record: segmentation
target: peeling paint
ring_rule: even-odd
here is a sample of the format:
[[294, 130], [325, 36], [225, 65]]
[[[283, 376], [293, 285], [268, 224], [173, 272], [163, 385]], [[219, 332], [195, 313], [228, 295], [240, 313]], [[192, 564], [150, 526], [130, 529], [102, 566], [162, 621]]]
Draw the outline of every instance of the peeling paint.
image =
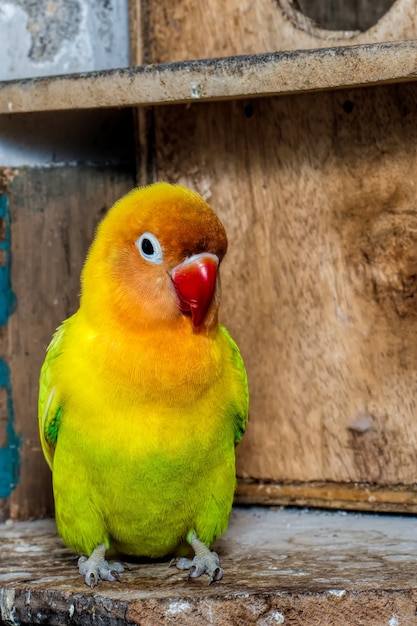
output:
[[0, 242], [0, 250], [3, 254], [4, 263], [0, 267], [0, 326], [6, 325], [10, 316], [14, 312], [16, 304], [15, 297], [11, 287], [10, 274], [11, 233], [10, 216], [8, 201], [6, 196], [0, 196], [0, 221], [3, 238]]
[[32, 43], [28, 55], [31, 60], [36, 61], [53, 60], [62, 47], [63, 41], [75, 39], [79, 32], [82, 18], [82, 10], [79, 0], [14, 0], [28, 15], [27, 29], [30, 34]]
[[[14, 414], [10, 370], [6, 361], [0, 357], [0, 388], [6, 390], [7, 402], [6, 445], [0, 448], [0, 498], [7, 498], [18, 484], [20, 472], [20, 456], [19, 451], [21, 439], [16, 433], [14, 427]], [[0, 251], [2, 262], [0, 266], [0, 327], [6, 325], [16, 306], [15, 296], [12, 290], [10, 278], [10, 239], [11, 235], [9, 205], [6, 196], [0, 194], [0, 218], [1, 230], [3, 238], [0, 242]]]
[[168, 609], [166, 611], [166, 615], [170, 615], [171, 616], [181, 614], [187, 612], [191, 609], [191, 604], [190, 606], [189, 602], [183, 601], [178, 601], [176, 602], [171, 602], [169, 605]]
[[0, 80], [98, 70], [129, 66], [128, 10], [126, 2], [119, 0], [41, 0], [1, 0], [0, 5], [0, 57], [2, 61], [0, 68]]

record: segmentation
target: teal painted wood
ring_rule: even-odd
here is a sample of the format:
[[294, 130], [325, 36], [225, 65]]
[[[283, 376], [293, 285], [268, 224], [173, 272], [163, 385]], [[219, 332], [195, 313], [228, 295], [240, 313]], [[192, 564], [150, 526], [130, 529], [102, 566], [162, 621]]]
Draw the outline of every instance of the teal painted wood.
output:
[[[6, 445], [0, 448], [0, 498], [7, 498], [18, 484], [20, 471], [20, 455], [19, 451], [21, 439], [16, 433], [14, 426], [14, 415], [10, 368], [4, 358], [0, 358], [0, 388], [6, 390], [7, 404]], [[11, 230], [9, 205], [7, 196], [0, 195], [0, 221], [3, 221], [3, 228], [4, 238], [0, 243], [0, 250], [3, 256], [3, 263], [0, 267], [0, 328], [6, 325], [16, 306], [16, 299], [11, 286], [10, 272], [11, 248]]]

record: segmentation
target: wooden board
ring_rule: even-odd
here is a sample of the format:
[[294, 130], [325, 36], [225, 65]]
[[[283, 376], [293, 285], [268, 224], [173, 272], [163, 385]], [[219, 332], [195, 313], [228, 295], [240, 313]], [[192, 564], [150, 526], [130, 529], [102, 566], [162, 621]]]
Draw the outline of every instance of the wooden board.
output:
[[230, 239], [230, 249], [222, 271], [223, 299], [221, 317], [239, 343], [248, 368], [251, 396], [251, 418], [247, 434], [238, 450], [240, 477], [271, 481], [325, 481], [412, 485], [417, 481], [415, 411], [417, 380], [416, 226], [414, 181], [417, 175], [417, 88], [409, 85], [241, 102], [168, 107], [155, 110], [156, 177], [190, 185], [204, 195], [224, 220]]
[[[403, 86], [240, 102], [154, 109], [151, 126], [141, 137], [141, 149], [152, 164], [140, 180], [162, 178], [196, 187], [219, 212], [228, 229], [232, 247], [223, 269], [223, 318], [240, 344], [249, 370], [251, 397], [251, 417], [248, 433], [238, 451], [239, 501], [246, 502], [292, 503], [393, 510], [414, 510], [417, 469], [415, 461], [414, 392], [417, 381], [417, 351], [411, 339], [416, 331], [413, 179], [417, 168], [414, 129], [417, 91], [411, 84]], [[176, 2], [146, 0], [131, 27], [132, 61], [152, 63], [207, 57], [336, 46], [332, 56], [344, 55], [343, 46], [416, 38], [417, 14], [415, 0], [398, 0], [381, 19], [364, 33], [323, 30], [302, 14], [294, 0], [222, 3], [212, 0], [203, 5], [183, 0]], [[319, 70], [330, 67], [327, 58]]]
[[184, 626], [227, 626], [289, 624], [293, 626], [337, 626], [380, 625], [397, 626], [414, 624], [417, 595], [415, 579], [416, 548], [414, 519], [409, 517], [320, 513], [293, 510], [282, 511], [257, 508], [234, 510], [229, 531], [216, 545], [224, 570], [224, 580], [211, 586], [203, 579], [188, 581], [185, 573], [168, 566], [168, 561], [157, 563], [129, 563], [129, 570], [122, 574], [122, 583], [102, 583], [91, 591], [76, 573], [76, 559], [56, 537], [54, 524], [49, 521], [0, 525], [0, 541], [2, 556], [0, 567], [0, 612], [2, 623], [27, 625], [36, 623], [122, 626], [137, 624], [144, 626], [167, 626], [173, 624]]
[[[417, 34], [417, 16], [415, 0], [397, 0], [386, 14], [373, 26], [365, 32], [353, 31], [332, 31], [319, 28], [299, 10], [296, 0], [230, 0], [226, 3], [219, 0], [207, 0], [203, 3], [181, 0], [174, 2], [170, 0], [143, 0], [141, 21], [132, 21], [131, 38], [134, 43], [132, 49], [132, 65], [141, 63], [143, 58], [149, 63], [270, 52], [280, 50], [306, 49], [413, 39]], [[141, 49], [138, 62], [134, 54]]]
[[9, 497], [0, 500], [0, 517], [25, 518], [51, 515], [52, 507], [50, 473], [40, 449], [37, 421], [37, 400], [39, 371], [44, 358], [46, 348], [57, 325], [76, 310], [78, 297], [80, 271], [97, 222], [114, 201], [135, 185], [133, 168], [114, 166], [93, 167], [81, 166], [75, 167], [31, 168], [9, 171], [2, 189], [8, 200], [11, 222], [11, 284], [16, 297], [16, 309], [7, 323], [5, 360], [11, 372], [10, 387], [12, 395], [6, 416], [13, 426], [3, 445], [11, 446], [10, 433], [20, 442], [19, 454], [14, 460], [18, 483]]
[[132, 68], [4, 82], [0, 84], [0, 114], [14, 114], [53, 111], [159, 105], [174, 103], [188, 103], [291, 94], [358, 86], [364, 86], [413, 81], [417, 79], [416, 68], [417, 41], [390, 43], [262, 54], [162, 64], [151, 64]]
[[[77, 107], [94, 107], [185, 101], [184, 105], [142, 111], [139, 117], [139, 180], [146, 183], [160, 177], [197, 188], [219, 212], [229, 231], [231, 249], [223, 270], [223, 318], [239, 342], [248, 366], [252, 399], [250, 428], [239, 450], [239, 474], [243, 479], [274, 482], [273, 502], [328, 500], [349, 501], [349, 487], [357, 482], [362, 490], [356, 501], [365, 503], [369, 483], [383, 488], [404, 485], [404, 508], [415, 506], [413, 485], [416, 481], [414, 412], [417, 365], [415, 297], [417, 271], [413, 182], [416, 176], [416, 88], [413, 84], [340, 92], [195, 105], [191, 101], [309, 91], [359, 84], [415, 79], [415, 42], [344, 48], [342, 44], [361, 44], [413, 37], [416, 33], [416, 8], [413, 0], [397, 0], [390, 12], [365, 34], [321, 32], [300, 14], [290, 0], [229, 3], [150, 2], [132, 2], [133, 61], [150, 64], [142, 68], [85, 76], [5, 83], [0, 90], [2, 112]], [[0, 247], [0, 264], [17, 297], [17, 309], [0, 333], [0, 360], [7, 365], [0, 388], [1, 450], [11, 444], [22, 462], [19, 485], [1, 505], [0, 516], [45, 515], [51, 508], [49, 475], [39, 450], [35, 408], [39, 367], [54, 327], [76, 308], [79, 272], [95, 224], [103, 211], [133, 184], [133, 172], [81, 167], [18, 173], [5, 188], [11, 223], [12, 259]], [[153, 62], [279, 50], [317, 48], [331, 44], [340, 48], [154, 67]], [[282, 484], [294, 484], [295, 501], [280, 489]], [[7, 241], [7, 224], [0, 219], [1, 241]], [[393, 499], [381, 497], [380, 506], [397, 506]], [[11, 487], [16, 476], [13, 457]]]
[[321, 481], [279, 483], [270, 481], [266, 482], [250, 479], [240, 479], [238, 486], [235, 500], [237, 504], [246, 505], [260, 504], [273, 506], [280, 505], [324, 508], [336, 510], [369, 511], [417, 514], [417, 488], [415, 484], [409, 485], [384, 485], [354, 482], [348, 483], [327, 482]]

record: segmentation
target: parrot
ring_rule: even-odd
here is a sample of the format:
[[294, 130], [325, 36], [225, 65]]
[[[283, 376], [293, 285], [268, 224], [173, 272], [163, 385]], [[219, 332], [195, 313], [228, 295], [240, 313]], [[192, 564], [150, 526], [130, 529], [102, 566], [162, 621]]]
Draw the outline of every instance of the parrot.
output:
[[226, 253], [228, 242], [223, 223], [201, 195], [186, 187], [160, 182], [136, 188], [116, 202], [99, 223], [82, 269], [79, 309], [56, 328], [40, 371], [38, 418], [42, 451], [51, 470], [57, 531], [67, 546], [78, 555], [78, 572], [92, 589], [101, 581], [122, 581], [123, 563], [107, 560], [115, 555], [161, 559], [171, 556], [179, 570], [188, 570], [188, 577], [208, 576], [210, 584], [224, 577], [218, 554], [209, 547], [227, 529], [236, 487], [235, 450], [247, 427], [249, 397], [247, 376], [242, 356], [230, 334], [218, 319], [220, 295], [219, 267]]

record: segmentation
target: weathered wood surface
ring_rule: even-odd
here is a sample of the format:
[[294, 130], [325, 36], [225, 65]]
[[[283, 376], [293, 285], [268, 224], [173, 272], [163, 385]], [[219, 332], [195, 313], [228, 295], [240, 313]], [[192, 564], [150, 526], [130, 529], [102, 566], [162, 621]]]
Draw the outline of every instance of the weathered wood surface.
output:
[[37, 400], [39, 373], [51, 336], [58, 324], [76, 310], [79, 290], [80, 271], [97, 223], [112, 204], [135, 185], [133, 166], [116, 166], [90, 167], [81, 165], [77, 167], [30, 168], [11, 171], [3, 189], [8, 198], [11, 220], [11, 282], [16, 298], [16, 308], [7, 325], [7, 360], [11, 373], [12, 406], [7, 408], [13, 413], [15, 431], [21, 440], [19, 455], [20, 474], [17, 486], [9, 497], [0, 501], [0, 517], [26, 518], [50, 515], [52, 510], [50, 480], [50, 472], [41, 453], [37, 421]]
[[415, 80], [417, 76], [417, 41], [406, 42], [275, 53], [179, 63], [155, 64], [117, 70], [6, 82], [0, 83], [0, 114], [93, 108], [139, 106], [214, 100], [235, 99], [353, 87]]
[[297, 482], [282, 483], [257, 481], [248, 479], [239, 479], [235, 500], [236, 504], [245, 505], [264, 504], [262, 505], [307, 506], [337, 510], [370, 511], [404, 513], [410, 513], [417, 514], [417, 485], [382, 485], [356, 482], [352, 483], [321, 482], [315, 481], [301, 483]]
[[[155, 108], [141, 136], [141, 151], [150, 167], [140, 169], [141, 181], [164, 178], [196, 187], [219, 212], [228, 229], [231, 245], [223, 271], [223, 318], [240, 344], [248, 367], [251, 393], [251, 418], [248, 432], [238, 451], [239, 497], [241, 501], [291, 502], [395, 510], [415, 510], [414, 484], [417, 478], [414, 391], [417, 381], [417, 350], [411, 339], [416, 331], [414, 295], [415, 260], [413, 179], [416, 173], [415, 130], [416, 88], [411, 85], [263, 100]], [[340, 49], [296, 52], [298, 59], [323, 57], [316, 69], [321, 76], [340, 55], [366, 49], [343, 46], [416, 38], [417, 16], [415, 0], [397, 0], [387, 14], [365, 33], [325, 31], [303, 15], [292, 0], [222, 3], [210, 0], [205, 4], [148, 0], [132, 26], [132, 60], [151, 63], [207, 57], [336, 46]], [[303, 79], [305, 87], [316, 75], [311, 66], [304, 78], [302, 64], [292, 73], [287, 67], [282, 82]], [[409, 47], [411, 41], [392, 45]], [[252, 479], [268, 483], [254, 486]]]
[[[414, 510], [413, 487], [417, 476], [414, 390], [417, 382], [416, 314], [415, 307], [416, 280], [414, 182], [416, 175], [416, 88], [415, 84], [316, 94], [306, 92], [351, 85], [416, 80], [416, 42], [273, 54], [154, 67], [154, 61], [322, 45], [356, 43], [414, 36], [416, 20], [415, 2], [402, 0], [361, 40], [354, 34], [319, 33], [295, 11], [291, 3], [273, 3], [229, 3], [225, 9], [212, 0], [205, 7], [205, 19], [193, 23], [203, 5], [162, 1], [144, 6], [137, 0], [131, 7], [134, 23], [148, 38], [135, 44], [138, 61], [149, 66], [94, 75], [7, 83], [0, 88], [1, 112], [186, 101], [143, 114], [140, 129], [140, 183], [162, 178], [198, 189], [219, 212], [228, 229], [231, 245], [223, 273], [223, 318], [240, 344], [249, 370], [252, 401], [250, 429], [239, 449], [239, 474], [245, 478], [275, 482], [275, 503], [292, 497], [279, 491], [284, 480], [295, 484], [295, 502], [314, 502], [317, 494], [327, 503], [348, 501], [349, 484], [360, 483], [357, 501], [368, 507], [368, 482], [383, 488], [399, 484], [405, 509]], [[46, 344], [55, 325], [75, 309], [79, 270], [99, 213], [133, 185], [133, 176], [113, 179], [109, 171], [94, 175], [75, 172], [46, 183], [29, 176], [25, 201], [25, 182], [12, 202], [13, 238], [18, 248], [11, 272], [20, 308], [1, 340], [0, 351], [10, 354], [17, 434], [24, 434], [22, 475], [25, 479], [1, 508], [0, 515], [25, 516], [44, 514], [50, 510], [49, 474], [39, 452], [36, 421], [36, 383]], [[192, 105], [197, 100], [256, 96], [301, 91], [299, 96]], [[53, 230], [51, 255], [40, 254], [39, 242], [48, 243], [47, 223]], [[53, 209], [46, 216], [29, 214], [33, 206], [42, 207], [44, 199]], [[214, 29], [209, 15], [222, 14]], [[397, 510], [396, 501], [378, 501]], [[333, 488], [342, 484], [343, 497]], [[86, 218], [85, 207], [95, 205]], [[314, 492], [315, 482], [325, 486]], [[69, 214], [74, 218], [67, 233]], [[57, 306], [50, 301], [59, 293]]]
[[227, 103], [164, 107], [154, 111], [155, 167], [156, 177], [190, 185], [205, 196], [223, 219], [230, 238], [230, 248], [222, 270], [223, 295], [221, 317], [239, 343], [248, 369], [251, 398], [249, 430], [238, 448], [239, 476], [266, 481], [364, 483], [413, 485], [417, 480], [415, 412], [417, 380], [416, 230], [415, 185], [417, 174], [417, 85], [408, 85]]
[[309, 17], [322, 28], [330, 30], [358, 30], [363, 31], [367, 30], [377, 22], [394, 4], [395, 0], [365, 0], [319, 0], [296, 0], [300, 11]]
[[415, 0], [397, 0], [386, 14], [373, 26], [365, 32], [353, 31], [331, 31], [317, 27], [314, 22], [300, 11], [296, 0], [256, 0], [230, 0], [226, 3], [221, 0], [207, 0], [203, 3], [181, 0], [174, 2], [170, 0], [147, 0], [143, 3], [146, 8], [142, 15], [142, 25], [132, 24], [131, 38], [142, 42], [146, 60], [153, 63], [244, 54], [254, 54], [282, 50], [307, 49], [372, 43], [413, 39], [417, 34], [417, 16]]
[[50, 521], [0, 525], [0, 605], [2, 624], [66, 624], [119, 626], [130, 624], [149, 626], [166, 624], [232, 626], [255, 624], [262, 626], [290, 623], [295, 626], [410, 625], [414, 623], [417, 592], [415, 565], [417, 560], [416, 519], [409, 517], [320, 513], [312, 511], [254, 509], [234, 510], [228, 534], [216, 544], [225, 572], [223, 581], [209, 587], [204, 579], [188, 581], [185, 573], [168, 566], [168, 561], [160, 563], [130, 563], [121, 584], [102, 583], [94, 590], [90, 590], [76, 573], [76, 559], [62, 544], [55, 534], [54, 524]]

